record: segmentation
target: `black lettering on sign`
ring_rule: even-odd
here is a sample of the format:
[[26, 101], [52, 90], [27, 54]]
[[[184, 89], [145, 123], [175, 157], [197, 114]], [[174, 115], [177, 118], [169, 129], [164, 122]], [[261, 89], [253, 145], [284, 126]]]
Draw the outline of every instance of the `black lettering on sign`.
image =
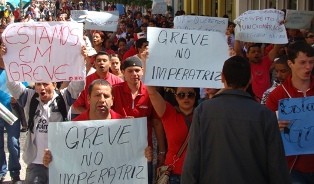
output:
[[85, 162], [85, 166], [89, 166], [91, 165], [91, 161], [93, 161], [93, 164], [98, 165], [100, 165], [102, 163], [103, 159], [103, 157], [104, 157], [102, 152], [96, 152], [96, 154], [95, 154], [92, 152], [91, 151], [89, 155], [85, 154], [82, 156], [81, 165], [82, 167]]
[[190, 49], [186, 48], [187, 49], [182, 48], [180, 49], [182, 50], [178, 49], [177, 50], [175, 57], [179, 57], [180, 58], [184, 57], [185, 59], [189, 59], [191, 54]]
[[[129, 127], [132, 125], [120, 125], [118, 129], [119, 130], [114, 131], [114, 135], [112, 137], [111, 132], [112, 128], [108, 127], [108, 136], [109, 136], [108, 140], [110, 145], [111, 145], [116, 141], [117, 144], [122, 144], [129, 143], [128, 137], [126, 135], [130, 133], [131, 132], [127, 131], [127, 127]], [[116, 137], [118, 136], [118, 138]], [[117, 141], [116, 139], [117, 138]]]
[[[104, 136], [105, 135], [101, 132], [104, 132], [104, 126], [96, 127], [88, 127], [83, 130], [83, 136], [80, 136], [80, 133], [78, 127], [74, 126], [70, 128], [67, 133], [65, 139], [66, 146], [70, 149], [78, 149], [78, 147], [84, 148], [82, 147], [86, 146], [89, 148], [93, 147], [91, 146], [96, 146], [100, 145], [104, 143], [102, 136]], [[82, 139], [81, 141], [79, 140]]]
[[120, 166], [115, 167], [111, 166], [100, 169], [96, 169], [89, 171], [84, 171], [80, 173], [60, 173], [59, 176], [59, 184], [67, 184], [88, 183], [100, 184], [107, 183], [119, 183], [119, 181], [127, 181], [129, 180], [134, 182], [132, 183], [137, 183], [133, 181], [147, 179], [147, 176], [145, 176], [143, 170], [144, 172], [145, 167], [141, 165], [131, 165], [123, 164]]

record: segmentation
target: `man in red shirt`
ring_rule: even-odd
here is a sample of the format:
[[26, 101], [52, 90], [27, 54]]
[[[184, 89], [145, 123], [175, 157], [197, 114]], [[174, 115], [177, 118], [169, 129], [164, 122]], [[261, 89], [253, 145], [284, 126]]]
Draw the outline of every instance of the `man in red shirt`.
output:
[[88, 109], [88, 101], [87, 97], [88, 91], [88, 87], [92, 82], [93, 81], [97, 79], [104, 79], [110, 83], [112, 85], [117, 84], [123, 82], [123, 81], [120, 77], [116, 76], [109, 72], [110, 64], [110, 59], [107, 53], [102, 51], [101, 51], [97, 53], [95, 57], [96, 59], [94, 64], [96, 69], [96, 72], [86, 77], [86, 86], [84, 90], [83, 90], [78, 98], [74, 103], [72, 107], [75, 113], [81, 113]]
[[[105, 80], [101, 79], [96, 79], [89, 85], [88, 90], [88, 95], [89, 109], [82, 113], [74, 119], [72, 120], [75, 121], [83, 121], [94, 120], [115, 119], [122, 119], [123, 117], [119, 114], [112, 110], [111, 107], [113, 104], [112, 87], [110, 83]], [[46, 148], [43, 158], [43, 164], [47, 167], [52, 160], [52, 156], [50, 151]], [[145, 150], [145, 156], [149, 162], [153, 161], [152, 160], [152, 151], [151, 147], [146, 147]]]
[[[263, 93], [270, 87], [271, 87], [270, 70], [272, 66], [273, 61], [278, 55], [279, 51], [281, 47], [280, 45], [275, 45], [272, 49], [267, 55], [263, 56], [261, 46], [261, 44], [252, 43], [247, 49], [246, 55], [243, 57], [245, 57], [249, 60], [251, 68], [251, 77], [252, 89], [256, 99], [259, 103], [262, 98]], [[243, 54], [241, 44], [239, 40], [235, 40], [235, 50], [237, 54], [238, 55], [243, 56]]]
[[[124, 76], [125, 82], [117, 84], [113, 86], [113, 93], [114, 101], [113, 110], [124, 116], [132, 116], [136, 118], [141, 117], [147, 117], [148, 139], [148, 145], [152, 147], [152, 128], [154, 127], [155, 132], [157, 141], [158, 147], [159, 152], [165, 152], [165, 139], [164, 132], [162, 124], [160, 120], [156, 114], [152, 105], [145, 85], [141, 81], [143, 74], [142, 62], [137, 55], [126, 59], [121, 68]], [[151, 182], [150, 175], [149, 177], [149, 183]], [[150, 170], [148, 174], [151, 174]]]
[[[284, 83], [276, 88], [270, 93], [268, 98], [266, 102], [267, 107], [274, 111], [278, 111], [278, 106], [279, 100], [286, 98], [294, 98], [301, 97], [314, 96], [314, 79], [311, 75], [314, 65], [314, 48], [304, 42], [297, 42], [292, 44], [288, 48], [288, 64], [291, 69], [292, 75], [286, 79]], [[290, 176], [291, 174], [292, 183], [314, 183], [314, 154], [305, 155], [287, 156], [288, 165], [291, 171]], [[278, 121], [279, 127], [281, 130], [289, 125], [289, 122], [285, 121]]]
[[[148, 46], [148, 42], [146, 38], [141, 38], [137, 40], [136, 39], [135, 45], [130, 48], [123, 56], [123, 60], [122, 63], [129, 57], [136, 55], [140, 55], [147, 47]], [[140, 34], [139, 32], [138, 34]]]
[[119, 119], [123, 118], [121, 115], [115, 112], [111, 109], [112, 104], [113, 106], [112, 88], [111, 84], [107, 81], [102, 79], [96, 79], [89, 85], [88, 90], [88, 95], [87, 99], [90, 106], [90, 108], [82, 113], [80, 115], [73, 119], [73, 121], [85, 121], [90, 120], [115, 119]]

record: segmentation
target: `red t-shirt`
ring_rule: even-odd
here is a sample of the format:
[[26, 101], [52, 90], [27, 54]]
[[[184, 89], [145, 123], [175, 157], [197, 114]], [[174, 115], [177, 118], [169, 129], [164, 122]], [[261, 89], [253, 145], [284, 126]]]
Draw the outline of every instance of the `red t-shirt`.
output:
[[152, 146], [152, 120], [156, 118], [158, 118], [154, 110], [152, 105], [146, 88], [144, 84], [141, 81], [139, 92], [135, 99], [133, 101], [130, 89], [127, 84], [127, 82], [122, 82], [124, 83], [120, 83], [113, 86], [113, 92], [114, 102], [112, 108], [115, 111], [120, 114], [124, 116], [132, 116], [135, 118], [143, 117], [147, 117], [148, 141], [149, 146]]
[[114, 53], [116, 52], [111, 49], [105, 49], [105, 52], [110, 55], [116, 54]]
[[[173, 159], [175, 155], [177, 155], [178, 152], [185, 140], [187, 135], [188, 135], [188, 128], [185, 122], [185, 118], [183, 114], [177, 111], [172, 105], [167, 102], [165, 112], [162, 118], [161, 117], [166, 136], [167, 139], [167, 143], [168, 147], [165, 162], [166, 165], [170, 165], [173, 164]], [[186, 150], [185, 150], [178, 161], [174, 164], [175, 166], [173, 172], [175, 174], [181, 175], [184, 161], [186, 153]]]
[[252, 88], [255, 95], [260, 99], [261, 99], [264, 92], [271, 86], [270, 77], [270, 68], [272, 64], [272, 63], [268, 56], [264, 56], [261, 63], [252, 63], [251, 61], [251, 68], [252, 84]]
[[133, 56], [137, 54], [137, 50], [136, 50], [135, 46], [131, 46], [133, 47], [129, 47], [131, 48], [127, 51], [126, 52], [123, 56], [122, 64], [128, 57], [129, 57]]
[[[90, 120], [89, 115], [89, 110], [86, 110], [86, 111], [82, 113], [78, 116], [71, 121], [86, 121]], [[123, 117], [119, 114], [110, 109], [110, 112], [109, 112], [111, 116], [111, 119], [123, 119]]]
[[[291, 81], [291, 77], [287, 78], [283, 84], [277, 87], [270, 93], [266, 102], [266, 106], [272, 110], [273, 111], [277, 111], [278, 109], [279, 100], [286, 98], [289, 98], [289, 95], [293, 98], [304, 97], [305, 95], [300, 91], [293, 86]], [[314, 154], [310, 154], [308, 155], [300, 155], [296, 157], [297, 156], [289, 156], [285, 157], [287, 158], [289, 169], [293, 166], [293, 170], [294, 169], [301, 172], [312, 173], [314, 172]], [[310, 89], [306, 91], [306, 96], [314, 96], [314, 78], [311, 79]], [[295, 160], [296, 159], [297, 159], [295, 163], [296, 164], [293, 164]], [[289, 94], [288, 96], [287, 91]], [[285, 90], [286, 88], [287, 92]]]
[[[96, 72], [86, 77], [86, 82], [85, 89], [81, 92], [79, 97], [77, 99], [73, 104], [74, 108], [81, 107], [89, 108], [88, 106], [88, 102], [87, 98], [88, 94], [88, 88], [91, 83], [95, 80], [100, 78], [97, 74]], [[123, 80], [119, 77], [114, 75], [109, 72], [108, 72], [107, 76], [104, 79], [110, 83], [112, 85], [117, 84], [123, 82]]]

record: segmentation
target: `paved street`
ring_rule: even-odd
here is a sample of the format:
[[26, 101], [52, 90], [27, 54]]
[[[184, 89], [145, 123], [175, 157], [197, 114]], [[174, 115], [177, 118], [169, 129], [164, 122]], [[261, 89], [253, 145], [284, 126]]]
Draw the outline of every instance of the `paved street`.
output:
[[[26, 134], [26, 132], [21, 132], [20, 138], [21, 152], [21, 156], [20, 161], [22, 168], [20, 175], [21, 180], [24, 180], [25, 178], [26, 168], [26, 164], [24, 163], [22, 159], [22, 155], [23, 153], [22, 148], [24, 145]], [[10, 172], [8, 172], [5, 178], [5, 182], [3, 183], [7, 184], [11, 183], [11, 179], [9, 173]], [[8, 154], [6, 142], [7, 142], [7, 137], [5, 132], [5, 146], [6, 158], [8, 159], [9, 154]]]

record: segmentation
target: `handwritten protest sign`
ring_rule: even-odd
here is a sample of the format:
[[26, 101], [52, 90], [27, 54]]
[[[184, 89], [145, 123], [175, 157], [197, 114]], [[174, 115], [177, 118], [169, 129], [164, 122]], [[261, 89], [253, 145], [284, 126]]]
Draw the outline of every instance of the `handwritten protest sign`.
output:
[[154, 1], [152, 5], [152, 14], [165, 14], [167, 11], [167, 3], [165, 2], [158, 2]]
[[109, 31], [113, 31], [113, 32], [117, 30], [119, 16], [119, 12], [118, 11], [102, 12], [92, 11], [88, 11], [88, 14], [86, 18], [85, 27], [87, 29], [94, 30]]
[[282, 134], [282, 138], [284, 145], [286, 155], [293, 155], [314, 154], [314, 112], [314, 97], [306, 97], [304, 98], [292, 98], [284, 99], [279, 102], [278, 115], [278, 120], [289, 120], [290, 123], [288, 127], [283, 130]]
[[7, 52], [3, 57], [9, 81], [47, 82], [53, 81], [56, 82], [60, 81], [83, 80], [85, 79], [85, 68], [84, 59], [81, 53], [81, 44], [83, 40], [83, 25], [75, 22], [38, 22], [34, 23], [19, 23], [9, 24], [2, 34], [2, 39], [7, 48]]
[[88, 11], [89, 10], [71, 10], [71, 19], [78, 22], [83, 22], [85, 19], [85, 17], [82, 18], [83, 15], [86, 15], [87, 17]]
[[176, 16], [174, 19], [174, 28], [179, 29], [197, 30], [212, 31], [216, 31], [225, 34], [228, 24], [228, 19], [226, 18], [215, 17], [199, 16], [194, 16], [188, 15], [186, 16]]
[[236, 19], [234, 21], [236, 24], [235, 32], [235, 36], [236, 40], [238, 40], [246, 42], [267, 43], [280, 44], [284, 44], [288, 43], [287, 35], [284, 24], [280, 24], [284, 19], [284, 12], [279, 10], [271, 9], [266, 9], [264, 10], [251, 10], [247, 11], [242, 14]]
[[58, 184], [79, 183], [110, 184], [147, 184], [147, 160], [144, 156], [144, 151], [147, 144], [147, 125], [146, 118], [134, 118], [132, 119], [107, 120], [70, 122], [50, 123], [48, 129], [48, 146], [52, 153], [53, 159], [49, 166], [49, 183]]
[[125, 13], [125, 8], [123, 4], [116, 4], [116, 8], [119, 13], [119, 15], [124, 15]]
[[314, 11], [309, 11], [295, 10], [291, 10], [287, 9], [286, 12], [286, 20], [285, 24], [286, 28], [295, 29], [309, 29], [311, 25], [311, 22], [314, 16]]
[[187, 87], [205, 87], [220, 88], [222, 87], [221, 78], [221, 73], [223, 64], [226, 59], [229, 58], [228, 53], [228, 46], [226, 40], [225, 35], [217, 32], [202, 31], [194, 30], [172, 29], [167, 29], [148, 27], [149, 57], [145, 70], [145, 83], [148, 85], [160, 86]]

